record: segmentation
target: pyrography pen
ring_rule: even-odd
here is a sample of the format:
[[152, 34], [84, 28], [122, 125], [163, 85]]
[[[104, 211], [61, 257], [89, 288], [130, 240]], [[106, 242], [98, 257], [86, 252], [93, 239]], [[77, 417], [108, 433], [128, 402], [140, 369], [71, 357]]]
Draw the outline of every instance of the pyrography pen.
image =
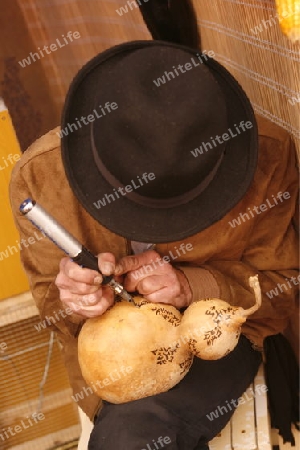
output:
[[27, 218], [64, 252], [71, 257], [74, 262], [82, 266], [99, 272], [103, 277], [102, 285], [107, 285], [119, 296], [126, 301], [134, 303], [132, 296], [124, 289], [122, 285], [115, 280], [112, 275], [108, 276], [103, 275], [98, 267], [98, 259], [66, 230], [38, 204], [30, 198], [24, 201], [20, 206], [21, 213]]

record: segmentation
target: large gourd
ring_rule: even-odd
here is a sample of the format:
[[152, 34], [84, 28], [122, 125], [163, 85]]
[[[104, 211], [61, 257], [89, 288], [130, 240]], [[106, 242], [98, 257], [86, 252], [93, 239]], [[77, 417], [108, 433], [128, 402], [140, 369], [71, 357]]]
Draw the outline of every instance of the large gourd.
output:
[[177, 342], [177, 331], [181, 321], [181, 313], [172, 305], [155, 304], [147, 302], [135, 296], [135, 302], [141, 306], [136, 307], [127, 302], [119, 302], [103, 315], [89, 320], [84, 325], [79, 336], [79, 360], [83, 376], [86, 381], [102, 399], [115, 403], [121, 403], [141, 398], [168, 390], [175, 385], [183, 378], [190, 368], [193, 358], [188, 349]]
[[150, 303], [139, 297], [135, 297], [136, 306], [126, 302], [117, 303], [103, 315], [86, 321], [80, 333], [78, 343], [78, 355], [82, 374], [88, 385], [103, 399], [112, 403], [123, 403], [167, 391], [176, 385], [188, 372], [193, 360], [194, 355], [206, 359], [219, 359], [234, 349], [238, 342], [241, 326], [248, 316], [258, 309], [261, 303], [261, 294], [257, 275], [248, 279], [255, 294], [256, 304], [248, 310], [232, 306], [220, 299], [206, 299], [193, 303], [183, 315], [172, 305]]

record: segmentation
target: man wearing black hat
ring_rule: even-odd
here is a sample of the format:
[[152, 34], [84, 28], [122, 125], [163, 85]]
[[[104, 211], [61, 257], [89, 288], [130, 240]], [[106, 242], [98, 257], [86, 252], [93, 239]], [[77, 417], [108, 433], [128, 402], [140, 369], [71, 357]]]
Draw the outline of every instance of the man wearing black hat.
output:
[[[247, 280], [258, 272], [263, 295], [263, 306], [243, 324], [241, 339], [233, 352], [218, 361], [203, 361], [196, 357], [187, 377], [168, 392], [121, 405], [110, 404], [90, 395], [78, 403], [95, 423], [89, 445], [90, 450], [156, 449], [164, 448], [187, 450], [208, 448], [207, 444], [223, 427], [232, 415], [234, 408], [225, 410], [212, 420], [210, 413], [232, 401], [234, 405], [255, 376], [260, 362], [264, 338], [284, 330], [294, 310], [296, 286], [289, 281], [296, 276], [297, 258], [297, 238], [292, 222], [295, 209], [298, 182], [293, 144], [286, 132], [265, 120], [255, 118], [250, 102], [234, 78], [215, 60], [202, 58], [202, 63], [192, 66], [191, 59], [198, 59], [196, 51], [179, 45], [160, 42], [142, 41], [120, 45], [100, 54], [83, 67], [71, 85], [64, 108], [61, 131], [55, 130], [42, 137], [25, 154], [14, 170], [11, 187], [11, 201], [21, 236], [28, 239], [36, 229], [18, 213], [19, 204], [29, 196], [43, 206], [80, 241], [98, 256], [99, 267], [105, 275], [114, 274], [130, 292], [137, 291], [150, 301], [174, 304], [180, 310], [199, 298], [217, 297], [246, 308], [254, 304], [254, 296]], [[35, 299], [43, 317], [50, 316], [62, 308], [72, 310], [63, 320], [53, 320], [53, 327], [58, 332], [75, 396], [85, 388], [77, 359], [77, 337], [85, 318], [103, 314], [114, 302], [113, 292], [107, 287], [101, 287], [101, 277], [95, 272], [77, 266], [49, 241], [44, 239], [24, 250], [22, 256]], [[169, 256], [169, 262], [154, 265], [155, 260]], [[166, 81], [159, 86], [154, 82], [163, 76]], [[276, 294], [275, 289], [286, 284], [287, 288]]]

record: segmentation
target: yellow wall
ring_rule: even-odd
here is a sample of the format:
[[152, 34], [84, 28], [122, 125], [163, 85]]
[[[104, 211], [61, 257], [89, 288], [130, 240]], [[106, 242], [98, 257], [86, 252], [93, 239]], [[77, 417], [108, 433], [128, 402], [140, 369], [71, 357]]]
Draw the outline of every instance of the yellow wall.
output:
[[2, 103], [0, 106], [0, 300], [27, 291], [29, 288], [26, 276], [20, 262], [20, 242], [19, 235], [14, 224], [9, 202], [8, 187], [12, 169], [14, 165], [20, 157], [20, 149], [9, 114]]

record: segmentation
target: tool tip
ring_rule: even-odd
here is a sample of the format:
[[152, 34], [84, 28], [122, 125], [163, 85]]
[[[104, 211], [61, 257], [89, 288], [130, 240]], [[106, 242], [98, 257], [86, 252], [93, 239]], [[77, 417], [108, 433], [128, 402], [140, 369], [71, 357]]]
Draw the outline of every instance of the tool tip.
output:
[[135, 304], [133, 297], [127, 292], [124, 290], [120, 295], [123, 299], [134, 304]]

